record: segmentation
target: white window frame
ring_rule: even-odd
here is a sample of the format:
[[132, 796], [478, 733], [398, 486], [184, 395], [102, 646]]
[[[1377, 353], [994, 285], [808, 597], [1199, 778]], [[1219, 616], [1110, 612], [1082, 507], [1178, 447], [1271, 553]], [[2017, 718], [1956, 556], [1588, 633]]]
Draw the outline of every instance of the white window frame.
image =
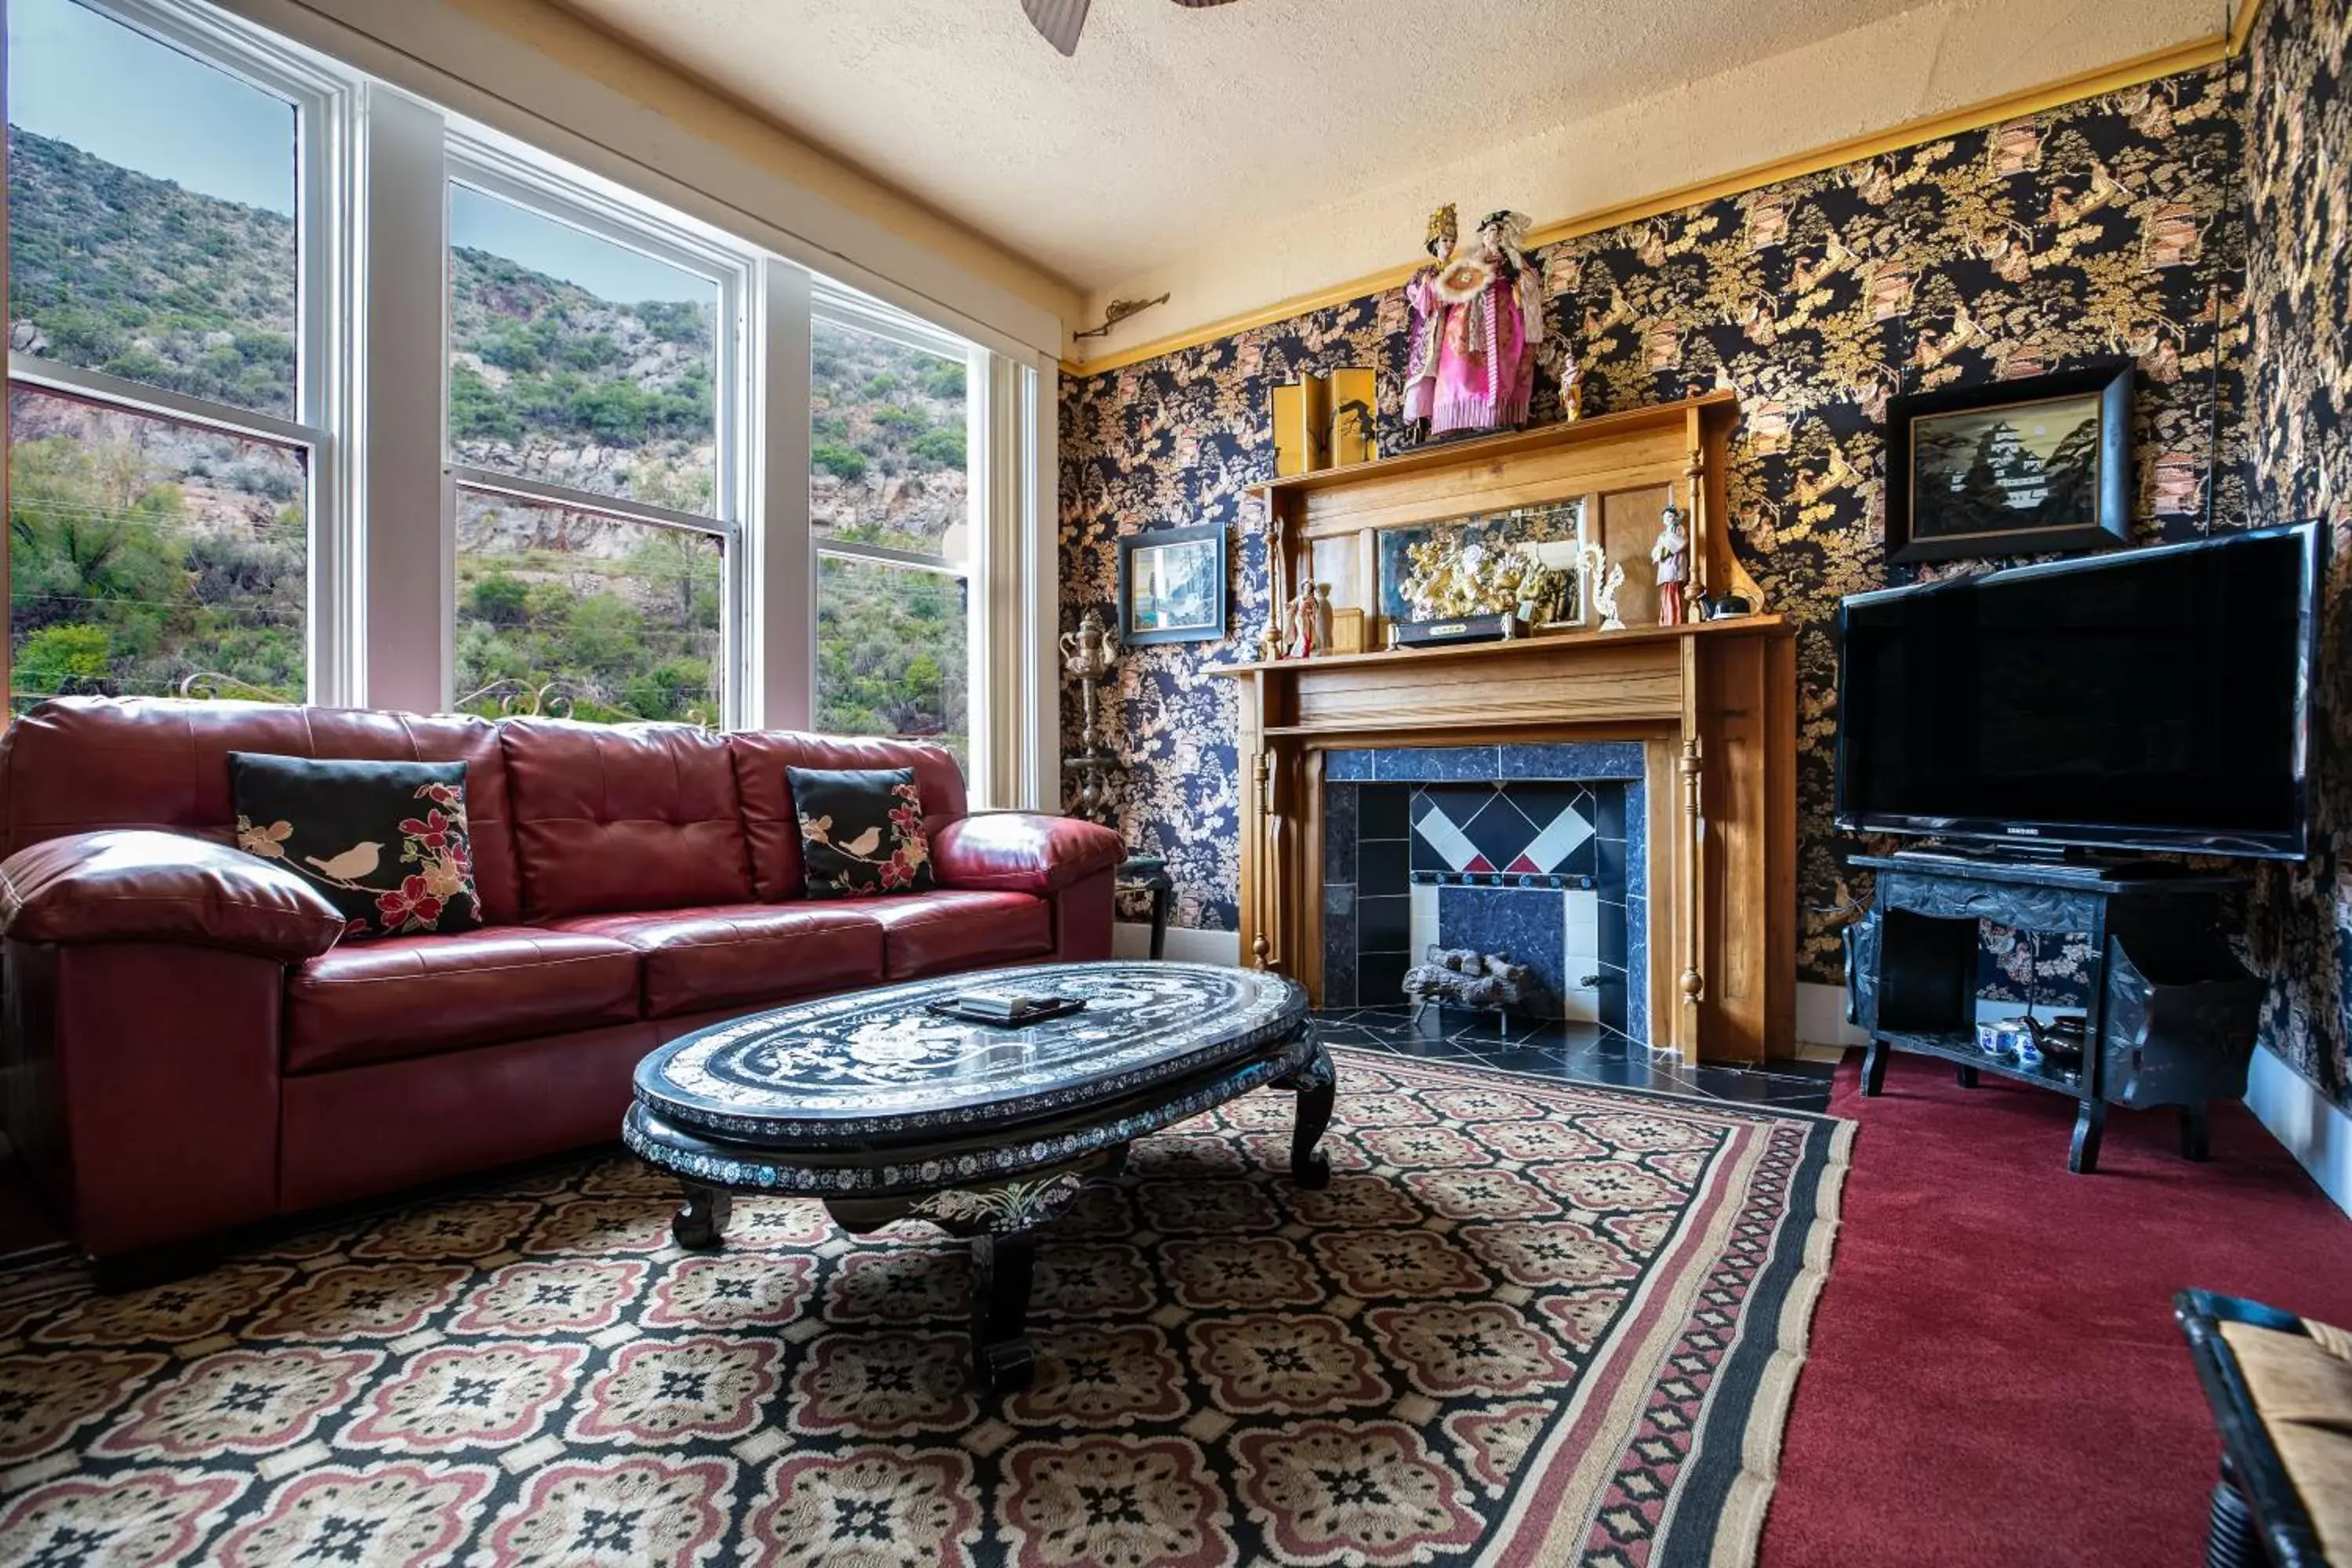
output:
[[8, 381], [131, 414], [301, 449], [305, 453], [307, 554], [304, 701], [331, 705], [358, 700], [352, 648], [359, 615], [352, 533], [351, 384], [355, 178], [352, 123], [359, 78], [267, 31], [210, 8], [155, 0], [72, 0], [91, 12], [289, 105], [295, 114], [296, 395], [293, 417], [261, 413], [11, 351]]
[[[625, 521], [718, 536], [723, 554], [721, 724], [814, 728], [818, 672], [816, 573], [823, 555], [944, 574], [965, 581], [967, 775], [976, 804], [1037, 804], [1057, 793], [1051, 721], [1030, 712], [1034, 698], [1052, 694], [1052, 551], [1049, 483], [1040, 493], [1040, 454], [1052, 450], [1033, 367], [826, 278], [754, 238], [480, 123], [199, 0], [74, 0], [85, 8], [289, 103], [296, 113], [297, 387], [291, 417], [253, 412], [17, 353], [9, 359], [11, 382], [126, 412], [300, 449], [307, 464], [306, 702], [451, 709], [455, 705], [456, 508], [460, 490], [488, 492]], [[719, 300], [713, 368], [714, 483], [707, 517], [457, 463], [448, 430], [447, 203], [451, 184], [462, 184], [713, 282]], [[814, 537], [810, 525], [810, 339], [817, 319], [965, 363], [969, 496], [964, 560]]]
[[[810, 299], [811, 338], [819, 321], [966, 364], [967, 483], [964, 560], [852, 541], [837, 541], [810, 532], [812, 594], [821, 593], [819, 564], [825, 557], [922, 570], [962, 580], [968, 645], [965, 651], [967, 785], [975, 805], [993, 805], [991, 682], [984, 661], [989, 646], [990, 607], [984, 587], [992, 579], [987, 472], [987, 434], [991, 393], [988, 350], [854, 290], [815, 276]], [[807, 681], [810, 714], [817, 712], [815, 635], [813, 613]], [[805, 492], [814, 468], [804, 454], [800, 483]], [[804, 355], [802, 365], [803, 412], [809, 400], [804, 383], [811, 373]]]
[[[703, 233], [690, 220], [581, 172], [555, 170], [551, 160], [488, 130], [451, 120], [446, 131], [445, 190], [459, 184], [712, 283], [717, 294], [712, 374], [714, 461], [711, 515], [705, 516], [459, 462], [446, 418], [451, 311], [445, 276], [441, 310], [445, 536], [454, 541], [459, 492], [493, 494], [631, 523], [713, 536], [721, 542], [720, 711], [711, 717], [717, 728], [739, 728], [747, 721], [752, 687], [746, 608], [752, 589], [745, 520], [751, 514], [751, 473], [753, 446], [746, 351], [757, 252]], [[454, 691], [455, 648], [452, 636], [443, 707], [452, 710], [466, 694]], [[457, 582], [453, 543], [444, 590], [454, 618]]]

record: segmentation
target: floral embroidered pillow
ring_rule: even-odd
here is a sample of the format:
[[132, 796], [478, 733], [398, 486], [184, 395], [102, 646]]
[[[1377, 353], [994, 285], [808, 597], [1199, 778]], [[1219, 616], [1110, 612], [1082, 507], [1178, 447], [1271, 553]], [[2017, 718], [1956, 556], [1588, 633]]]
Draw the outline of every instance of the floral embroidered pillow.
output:
[[466, 764], [320, 760], [234, 752], [229, 756], [237, 845], [247, 852], [272, 859], [308, 879], [347, 917], [346, 939], [462, 931], [482, 925], [466, 813]]
[[796, 812], [803, 847], [806, 894], [813, 898], [838, 898], [922, 890], [937, 885], [923, 825], [923, 812], [912, 769], [824, 770], [788, 768], [788, 782]]

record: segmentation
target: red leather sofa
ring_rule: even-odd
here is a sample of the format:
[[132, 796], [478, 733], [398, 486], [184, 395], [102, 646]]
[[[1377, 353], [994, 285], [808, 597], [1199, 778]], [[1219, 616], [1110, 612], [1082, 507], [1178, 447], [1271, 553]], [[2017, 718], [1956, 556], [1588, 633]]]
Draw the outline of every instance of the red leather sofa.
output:
[[[971, 814], [956, 762], [938, 747], [772, 731], [716, 735], [685, 725], [624, 726], [148, 700], [66, 699], [16, 720], [0, 746], [0, 935], [5, 937], [6, 1128], [86, 1252], [100, 1259], [142, 1254], [259, 1221], [615, 1138], [638, 1058], [682, 1032], [793, 998], [996, 964], [1108, 956], [1118, 838], [1070, 817]], [[464, 761], [484, 930], [457, 934], [341, 942], [341, 917], [299, 876], [233, 847], [229, 751], [341, 759]], [[786, 766], [915, 768], [940, 888], [867, 900], [806, 900]]]

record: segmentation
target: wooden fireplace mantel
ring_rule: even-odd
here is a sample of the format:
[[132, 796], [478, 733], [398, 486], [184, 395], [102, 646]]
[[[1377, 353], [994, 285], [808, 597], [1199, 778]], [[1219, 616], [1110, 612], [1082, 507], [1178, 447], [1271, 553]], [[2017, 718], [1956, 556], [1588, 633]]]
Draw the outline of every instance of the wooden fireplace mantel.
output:
[[[1242, 813], [1240, 932], [1243, 960], [1293, 975], [1321, 1001], [1323, 903], [1320, 858], [1323, 756], [1328, 750], [1510, 742], [1637, 741], [1644, 747], [1651, 1043], [1695, 1059], [1754, 1061], [1794, 1052], [1795, 857], [1795, 672], [1793, 627], [1777, 615], [1757, 614], [1690, 625], [1574, 630], [1480, 645], [1236, 664], [1215, 671], [1238, 682]], [[1280, 606], [1307, 580], [1330, 582], [1335, 604], [1378, 610], [1378, 541], [1384, 532], [1533, 505], [1580, 501], [1586, 531], [1628, 569], [1628, 620], [1654, 620], [1657, 605], [1645, 553], [1669, 492], [1687, 510], [1695, 589], [1762, 599], [1732, 548], [1727, 519], [1727, 444], [1738, 413], [1733, 394], [1715, 391], [1690, 399], [1501, 436], [1434, 445], [1378, 461], [1284, 479], [1255, 488], [1271, 568], [1265, 648], [1276, 647]]]
[[1752, 1062], [1794, 1051], [1794, 628], [1774, 615], [1687, 626], [1570, 634], [1454, 648], [1257, 663], [1219, 669], [1242, 685], [1238, 746], [1243, 775], [1240, 938], [1244, 961], [1291, 974], [1320, 1002], [1323, 980], [1321, 844], [1324, 753], [1333, 750], [1574, 741], [1637, 741], [1644, 750], [1651, 1043], [1685, 1058]]

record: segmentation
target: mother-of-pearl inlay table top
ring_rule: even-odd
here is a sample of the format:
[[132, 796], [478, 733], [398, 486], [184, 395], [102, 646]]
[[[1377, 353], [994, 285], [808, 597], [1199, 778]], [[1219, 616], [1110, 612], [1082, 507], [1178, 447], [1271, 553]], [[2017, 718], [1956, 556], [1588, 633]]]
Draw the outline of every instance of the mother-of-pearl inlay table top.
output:
[[[1291, 1173], [1302, 1185], [1321, 1186], [1329, 1168], [1317, 1148], [1335, 1096], [1331, 1063], [1315, 1037], [1304, 989], [1279, 975], [1206, 964], [1107, 961], [966, 973], [801, 1003], [705, 1028], [657, 1048], [638, 1066], [623, 1138], [643, 1159], [680, 1177], [688, 1200], [672, 1224], [675, 1239], [692, 1249], [719, 1247], [734, 1192], [820, 1197], [845, 1229], [861, 1233], [911, 1215], [974, 1239], [974, 1363], [982, 1380], [1001, 1386], [1026, 1380], [1034, 1357], [1023, 1333], [1035, 1227], [1066, 1206], [1087, 1179], [1118, 1173], [1129, 1142], [1267, 1083], [1298, 1092]], [[1083, 998], [1084, 1009], [1025, 1026], [993, 1026], [939, 1016], [927, 1004], [983, 989]]]

